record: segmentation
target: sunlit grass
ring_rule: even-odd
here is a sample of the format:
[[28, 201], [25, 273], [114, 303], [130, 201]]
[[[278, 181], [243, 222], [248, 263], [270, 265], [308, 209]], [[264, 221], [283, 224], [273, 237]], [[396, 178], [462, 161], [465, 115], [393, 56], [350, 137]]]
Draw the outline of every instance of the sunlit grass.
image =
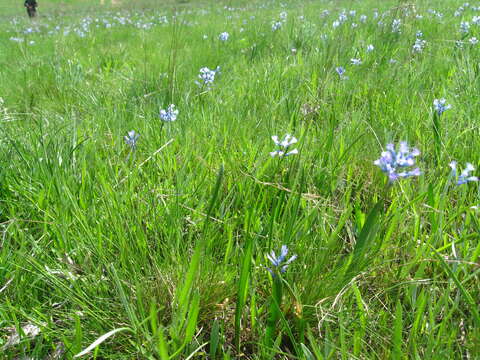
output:
[[[450, 161], [457, 161], [460, 171], [479, 164], [478, 46], [468, 39], [480, 36], [480, 27], [471, 21], [480, 12], [470, 6], [454, 17], [460, 3], [451, 1], [410, 4], [395, 1], [365, 2], [270, 2], [139, 3], [100, 7], [92, 2], [66, 2], [62, 13], [55, 2], [41, 2], [37, 19], [29, 23], [23, 8], [6, 7], [0, 29], [0, 96], [4, 101], [0, 110], [0, 225], [0, 349], [6, 357], [69, 358], [82, 352], [97, 359], [238, 358], [261, 359], [333, 359], [476, 358], [480, 356], [479, 277], [480, 233], [478, 182], [451, 176]], [[396, 174], [419, 167], [420, 175], [391, 181], [374, 163], [388, 145], [403, 141], [420, 150], [413, 167], [398, 167]], [[279, 251], [284, 244], [297, 258], [283, 271], [274, 269], [266, 254]], [[451, 108], [439, 113], [433, 100], [444, 98]], [[461, 33], [460, 21], [470, 21], [469, 34]]]

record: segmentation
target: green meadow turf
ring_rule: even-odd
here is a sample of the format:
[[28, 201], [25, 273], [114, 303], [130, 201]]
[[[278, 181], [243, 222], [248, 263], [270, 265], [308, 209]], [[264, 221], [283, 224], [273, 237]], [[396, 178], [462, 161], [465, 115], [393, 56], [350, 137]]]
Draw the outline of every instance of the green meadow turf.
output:
[[[451, 160], [480, 166], [479, 137], [480, 45], [470, 44], [470, 37], [480, 38], [480, 26], [471, 21], [480, 11], [468, 7], [456, 17], [461, 1], [276, 1], [130, 2], [112, 6], [90, 1], [40, 1], [38, 18], [29, 22], [22, 4], [1, 3], [0, 33], [0, 224], [0, 359], [92, 358], [106, 359], [480, 359], [480, 209], [479, 187], [474, 181], [457, 187], [448, 165]], [[422, 152], [416, 159], [422, 175], [390, 183], [374, 163], [388, 144], [404, 140]], [[298, 256], [281, 275], [270, 276], [268, 252], [279, 254], [282, 244]], [[276, 149], [270, 136], [295, 135], [299, 154], [274, 159], [268, 154]], [[210, 90], [195, 84], [201, 67], [221, 67]], [[176, 122], [162, 123], [158, 113], [172, 103], [180, 110]], [[453, 107], [435, 118], [432, 101], [443, 97]], [[134, 150], [123, 139], [131, 129], [140, 134]], [[412, 50], [419, 29], [427, 45], [421, 53]], [[332, 24], [344, 9], [348, 19], [336, 29]], [[460, 21], [470, 21], [469, 34], [460, 33]], [[392, 20], [401, 19], [401, 33], [392, 32]], [[344, 66], [346, 79], [341, 79], [335, 69]], [[38, 335], [26, 331], [26, 325], [37, 326]], [[224, 43], [217, 36], [226, 30], [230, 36]], [[280, 29], [272, 31], [273, 21], [282, 21]], [[361, 58], [362, 65], [351, 65], [351, 58]]]

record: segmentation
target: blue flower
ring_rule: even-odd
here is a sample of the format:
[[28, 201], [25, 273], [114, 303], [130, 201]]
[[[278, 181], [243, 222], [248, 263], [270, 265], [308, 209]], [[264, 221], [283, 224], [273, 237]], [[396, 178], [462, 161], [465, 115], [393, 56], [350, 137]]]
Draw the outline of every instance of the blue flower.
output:
[[339, 76], [341, 80], [345, 80], [348, 79], [348, 75], [347, 77], [345, 74], [346, 71], [344, 67], [340, 66], [338, 67], [336, 67], [335, 70]]
[[460, 27], [460, 32], [464, 33], [468, 33], [470, 29], [470, 25], [469, 22], [461, 22]]
[[167, 109], [161, 109], [160, 112], [160, 117], [162, 121], [167, 122], [172, 122], [176, 120], [178, 115], [179, 111], [176, 109], [174, 104], [170, 104]]
[[399, 19], [394, 19], [391, 26], [391, 31], [394, 33], [401, 33], [401, 28], [400, 30], [401, 24], [401, 20]]
[[415, 157], [420, 156], [420, 151], [415, 148], [410, 149], [406, 142], [401, 141], [397, 152], [393, 143], [386, 146], [386, 151], [382, 152], [381, 157], [374, 162], [382, 171], [388, 175], [390, 184], [400, 178], [406, 178], [414, 176], [419, 176], [421, 173], [418, 167], [412, 170], [399, 172], [400, 169], [415, 166]]
[[361, 59], [353, 58], [351, 59], [350, 60], [352, 65], [361, 65], [362, 63]]
[[286, 134], [283, 139], [284, 140], [279, 140], [279, 137], [276, 135], [272, 136], [272, 140], [273, 140], [278, 149], [272, 152], [270, 152], [270, 156], [273, 157], [286, 157], [291, 155], [298, 154], [298, 149], [289, 150], [290, 147], [294, 144], [298, 142], [298, 140], [294, 137], [289, 134]]
[[412, 48], [413, 48], [413, 51], [417, 53], [421, 53], [426, 45], [426, 41], [420, 38], [417, 38]]
[[131, 150], [135, 150], [137, 141], [140, 135], [133, 130], [132, 130], [128, 132], [128, 133], [125, 137], [124, 135], [124, 139], [127, 145], [128, 145], [133, 149]]
[[212, 85], [215, 79], [216, 74], [220, 72], [220, 67], [215, 68], [217, 69], [212, 70], [207, 67], [204, 67], [200, 69], [200, 73], [198, 76], [201, 81], [202, 82], [196, 81], [196, 85], [202, 86], [206, 86], [208, 89]]
[[219, 36], [219, 40], [223, 41], [227, 41], [229, 37], [229, 33], [227, 32], [222, 32]]
[[289, 250], [288, 249], [286, 245], [282, 245], [280, 254], [277, 256], [273, 250], [272, 250], [270, 254], [267, 254], [267, 258], [271, 263], [273, 267], [273, 269], [269, 268], [267, 268], [273, 276], [274, 276], [276, 272], [280, 271], [280, 273], [284, 273], [286, 270], [289, 264], [294, 261], [297, 257], [297, 255], [292, 255], [289, 259], [285, 261], [287, 255]]
[[440, 98], [442, 99], [435, 99], [433, 103], [434, 107], [434, 108], [439, 116], [443, 114], [442, 113], [451, 108], [451, 106], [450, 104], [446, 104], [446, 99], [444, 98]]
[[272, 24], [272, 31], [276, 31], [281, 28], [283, 24], [281, 23], [283, 22], [278, 21], [274, 21]]
[[457, 178], [457, 166], [457, 162], [456, 161], [452, 161], [449, 165], [451, 167], [452, 171], [452, 176], [458, 179], [457, 180], [457, 185], [460, 185], [465, 184], [469, 182], [476, 182], [479, 180], [478, 177], [474, 176], [470, 176], [470, 173], [475, 170], [474, 166], [470, 163], [466, 163], [466, 167], [465, 168], [460, 174]]

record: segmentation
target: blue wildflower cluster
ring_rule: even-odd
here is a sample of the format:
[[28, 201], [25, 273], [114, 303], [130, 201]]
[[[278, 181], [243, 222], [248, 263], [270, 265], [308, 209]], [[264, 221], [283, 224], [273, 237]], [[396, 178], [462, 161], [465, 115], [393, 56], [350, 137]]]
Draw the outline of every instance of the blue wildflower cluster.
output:
[[446, 103], [446, 99], [444, 98], [440, 98], [442, 99], [435, 99], [433, 103], [435, 111], [436, 111], [439, 116], [443, 114], [445, 111], [450, 109], [451, 107], [451, 105]]
[[345, 74], [346, 71], [344, 67], [340, 66], [338, 67], [336, 67], [335, 70], [339, 76], [341, 80], [345, 80], [348, 79], [348, 75], [347, 77]]
[[362, 64], [362, 60], [358, 58], [353, 58], [351, 59], [350, 60], [352, 65], [360, 65]]
[[456, 161], [452, 161], [449, 165], [452, 170], [452, 176], [457, 179], [457, 185], [461, 185], [465, 184], [469, 182], [476, 182], [479, 180], [477, 176], [472, 176], [469, 174], [475, 170], [474, 166], [470, 163], [466, 163], [466, 166], [462, 172], [458, 175], [457, 172], [457, 163]]
[[470, 23], [465, 21], [464, 21], [460, 23], [460, 31], [461, 33], [465, 33], [465, 34], [469, 32], [470, 30]]
[[219, 40], [224, 41], [224, 42], [228, 40], [229, 38], [229, 33], [227, 32], [221, 32], [223, 33], [219, 34]]
[[415, 157], [420, 156], [420, 152], [417, 148], [410, 149], [407, 142], [401, 142], [396, 152], [394, 144], [388, 144], [385, 151], [381, 153], [381, 157], [374, 162], [384, 173], [386, 173], [391, 183], [400, 178], [406, 178], [414, 176], [419, 176], [421, 173], [418, 167], [412, 170], [400, 171], [401, 170], [411, 167], [415, 165]]
[[167, 109], [161, 109], [160, 112], [160, 117], [162, 121], [167, 122], [172, 122], [176, 120], [179, 113], [174, 104], [170, 104]]
[[412, 47], [413, 52], [417, 53], [421, 53], [425, 47], [427, 42], [419, 37], [417, 37], [413, 46]]
[[391, 30], [394, 33], [401, 33], [401, 20], [399, 19], [395, 19], [392, 21]]
[[270, 152], [270, 156], [273, 157], [286, 157], [291, 155], [298, 154], [298, 149], [296, 149], [290, 150], [290, 147], [294, 144], [298, 142], [297, 138], [294, 137], [289, 134], [286, 134], [282, 140], [279, 140], [279, 137], [276, 135], [272, 136], [272, 140], [273, 140], [278, 149], [272, 152]]
[[282, 27], [283, 23], [280, 21], [273, 21], [272, 24], [272, 31], [276, 31], [278, 30]]
[[137, 141], [140, 135], [133, 130], [130, 130], [126, 136], [124, 136], [125, 143], [130, 146], [132, 150], [134, 150], [136, 149]]
[[293, 262], [297, 258], [297, 254], [292, 256], [286, 260], [289, 251], [287, 245], [282, 245], [281, 250], [279, 255], [277, 256], [273, 250], [272, 250], [270, 254], [267, 254], [267, 258], [270, 262], [273, 268], [267, 268], [272, 275], [273, 276], [279, 273], [284, 273], [286, 270], [289, 264]]
[[210, 88], [213, 83], [215, 79], [215, 77], [220, 70], [220, 67], [215, 68], [217, 69], [212, 70], [207, 67], [204, 67], [200, 69], [198, 77], [201, 81], [196, 81], [196, 84], [200, 86]]

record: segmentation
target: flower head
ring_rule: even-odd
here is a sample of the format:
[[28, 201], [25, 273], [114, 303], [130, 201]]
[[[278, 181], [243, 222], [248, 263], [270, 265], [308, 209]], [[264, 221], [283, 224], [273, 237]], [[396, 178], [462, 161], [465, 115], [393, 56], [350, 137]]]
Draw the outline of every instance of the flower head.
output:
[[442, 99], [435, 99], [433, 103], [435, 111], [436, 111], [439, 116], [443, 114], [442, 113], [451, 108], [451, 105], [446, 103], [446, 99], [444, 98], [440, 98]]
[[362, 63], [361, 59], [353, 58], [350, 60], [352, 65], [361, 65]]
[[272, 30], [275, 31], [281, 28], [283, 24], [282, 23], [281, 21], [274, 21], [272, 24]]
[[160, 112], [160, 117], [162, 121], [167, 122], [172, 122], [176, 120], [179, 112], [176, 108], [174, 104], [170, 104], [166, 110], [165, 109], [161, 109]]
[[394, 19], [391, 26], [391, 31], [394, 33], [400, 33], [401, 31], [401, 20], [399, 19]]
[[406, 178], [414, 176], [419, 176], [421, 173], [418, 167], [412, 170], [399, 172], [400, 169], [415, 166], [415, 157], [420, 156], [420, 151], [415, 148], [410, 149], [407, 142], [401, 142], [396, 152], [394, 144], [388, 144], [385, 151], [381, 153], [381, 157], [374, 162], [382, 171], [387, 174], [391, 183], [400, 178]]
[[272, 140], [273, 140], [278, 149], [272, 152], [270, 152], [270, 156], [273, 157], [284, 157], [296, 154], [298, 154], [298, 149], [289, 150], [292, 145], [298, 142], [297, 138], [294, 137], [289, 134], [286, 134], [282, 140], [279, 140], [279, 137], [276, 135], [272, 136]]
[[426, 41], [420, 38], [417, 38], [412, 48], [414, 52], [419, 53], [421, 53], [426, 45]]
[[341, 80], [349, 79], [347, 78], [349, 77], [345, 75], [345, 73], [346, 71], [344, 67], [340, 66], [338, 67], [336, 67], [335, 70], [339, 76]]
[[219, 34], [219, 40], [223, 41], [227, 41], [229, 37], [229, 33], [227, 32], [221, 32], [223, 33]]
[[220, 68], [218, 66], [216, 69], [212, 70], [207, 67], [204, 67], [200, 69], [198, 77], [201, 81], [196, 81], [196, 84], [200, 86], [205, 86], [208, 88], [212, 85], [215, 79], [216, 74], [220, 72]]
[[372, 52], [374, 50], [374, 46], [373, 44], [369, 44], [366, 49], [368, 53], [369, 52]]
[[468, 22], [461, 22], [460, 27], [460, 32], [464, 33], [468, 33], [470, 29], [470, 23]]
[[273, 250], [272, 250], [270, 254], [267, 254], [267, 259], [271, 262], [273, 269], [271, 268], [267, 268], [273, 276], [279, 271], [280, 273], [284, 273], [286, 270], [289, 264], [294, 261], [297, 257], [297, 255], [292, 255], [289, 259], [285, 261], [289, 251], [286, 245], [282, 245], [281, 250], [279, 255], [277, 256]]
[[466, 166], [462, 172], [457, 176], [457, 163], [456, 161], [452, 161], [449, 165], [451, 167], [452, 171], [452, 176], [456, 178], [457, 178], [457, 183], [457, 185], [460, 185], [465, 184], [469, 182], [476, 182], [479, 180], [478, 177], [474, 176], [470, 176], [470, 173], [475, 170], [474, 166], [470, 163], [466, 163]]
[[125, 137], [124, 135], [124, 139], [127, 145], [128, 145], [133, 149], [131, 150], [135, 150], [137, 141], [140, 135], [133, 130], [132, 130], [128, 132], [128, 133]]

